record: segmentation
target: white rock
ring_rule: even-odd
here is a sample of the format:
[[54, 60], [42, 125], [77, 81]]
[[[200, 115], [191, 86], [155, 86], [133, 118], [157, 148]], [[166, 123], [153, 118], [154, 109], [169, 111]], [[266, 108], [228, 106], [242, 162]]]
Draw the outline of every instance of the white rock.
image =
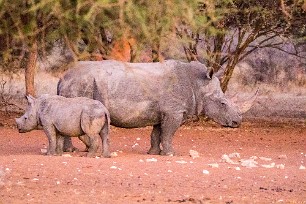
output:
[[184, 164], [189, 163], [183, 160], [178, 160], [180, 161], [175, 161], [175, 162], [180, 164]]
[[221, 158], [223, 163], [224, 162], [231, 164], [238, 164], [238, 162], [233, 161], [228, 155], [224, 154], [224, 156], [223, 154]]
[[267, 168], [274, 168], [275, 167], [275, 163], [270, 163], [272, 164], [265, 165], [261, 165], [262, 167]]
[[45, 154], [46, 152], [47, 154], [47, 149], [41, 149], [41, 153]]
[[287, 155], [279, 155], [278, 158], [281, 159], [287, 159]]
[[217, 163], [211, 163], [213, 164], [209, 164], [207, 165], [213, 168], [219, 168], [219, 164]]
[[139, 162], [144, 162], [144, 160], [140, 159]]
[[232, 153], [228, 155], [230, 159], [231, 158], [240, 158], [240, 154], [236, 152]]
[[146, 159], [146, 162], [157, 162], [157, 159], [153, 158], [149, 159]]
[[117, 157], [118, 155], [118, 153], [116, 152], [111, 152], [110, 156], [113, 157]]
[[285, 165], [283, 164], [280, 164], [276, 165], [276, 168], [280, 169], [284, 169], [285, 167]]
[[300, 165], [299, 169], [301, 170], [305, 170], [306, 168], [305, 166], [301, 165]]
[[66, 157], [73, 157], [69, 154], [64, 154], [61, 156]]
[[112, 169], [117, 169], [119, 167], [113, 166], [109, 167]]
[[250, 158], [251, 159], [242, 159], [240, 160], [241, 164], [241, 166], [243, 166], [249, 168], [257, 167], [258, 161], [257, 163], [254, 159]]
[[272, 159], [271, 158], [263, 157], [259, 157], [260, 160], [267, 161], [271, 161]]
[[39, 179], [38, 178], [34, 178], [33, 181], [39, 181]]
[[241, 170], [240, 167], [235, 167], [235, 170], [240, 171]]
[[140, 146], [138, 145], [140, 144], [136, 143], [131, 147], [134, 148], [137, 146]]
[[198, 152], [194, 150], [190, 150], [189, 153], [189, 154], [193, 159], [198, 158], [200, 157]]
[[141, 139], [139, 137], [135, 139], [138, 141]]
[[209, 171], [207, 170], [203, 170], [203, 174], [204, 174], [208, 175], [209, 173]]

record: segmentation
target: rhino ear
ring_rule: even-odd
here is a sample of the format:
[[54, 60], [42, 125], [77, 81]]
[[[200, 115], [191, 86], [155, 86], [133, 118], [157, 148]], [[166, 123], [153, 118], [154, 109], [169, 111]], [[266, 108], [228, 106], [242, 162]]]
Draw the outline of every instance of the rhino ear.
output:
[[35, 101], [35, 98], [31, 95], [30, 94], [26, 96], [26, 100], [27, 99], [29, 105], [33, 105]]
[[213, 68], [211, 68], [208, 70], [207, 77], [208, 79], [212, 79], [212, 78], [214, 74], [214, 72]]

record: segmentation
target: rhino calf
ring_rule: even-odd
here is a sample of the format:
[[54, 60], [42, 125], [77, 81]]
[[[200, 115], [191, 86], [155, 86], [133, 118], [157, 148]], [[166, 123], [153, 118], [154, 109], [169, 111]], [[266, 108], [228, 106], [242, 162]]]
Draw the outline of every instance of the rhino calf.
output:
[[99, 134], [102, 141], [103, 157], [110, 157], [109, 150], [109, 138], [110, 118], [109, 113], [103, 104], [99, 101], [83, 97], [70, 98], [66, 98], [62, 96], [52, 95], [45, 94], [36, 99], [31, 96], [27, 96], [28, 106], [24, 115], [19, 118], [16, 118], [17, 127], [20, 133], [27, 132], [36, 129], [41, 125], [48, 138], [49, 144], [47, 155], [61, 155], [63, 152], [64, 136], [75, 137], [79, 137], [84, 142], [88, 149], [87, 157], [94, 157], [99, 146]]

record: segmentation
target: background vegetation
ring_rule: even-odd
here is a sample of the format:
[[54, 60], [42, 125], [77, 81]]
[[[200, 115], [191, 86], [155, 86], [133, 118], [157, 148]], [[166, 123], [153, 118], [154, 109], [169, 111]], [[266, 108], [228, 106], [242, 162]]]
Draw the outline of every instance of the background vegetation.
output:
[[[268, 47], [282, 51], [299, 58], [299, 65], [305, 70], [306, 15], [306, 0], [251, 0], [247, 1], [241, 0], [103, 0], [19, 0], [12, 1], [6, 0], [0, 0], [0, 68], [5, 72], [13, 73], [20, 69], [25, 69], [26, 93], [35, 95], [34, 82], [36, 65], [36, 61], [45, 61], [54, 50], [61, 53], [66, 57], [59, 66], [74, 60], [92, 60], [115, 59], [133, 62], [146, 61], [151, 61], [155, 62], [170, 58], [188, 61], [198, 60], [217, 71], [223, 72], [222, 89], [226, 91], [230, 79], [237, 64], [243, 60], [252, 59], [246, 57], [260, 49]], [[249, 63], [258, 64], [268, 72], [268, 67], [257, 60]], [[264, 80], [265, 73], [261, 70], [262, 76], [258, 78]]]

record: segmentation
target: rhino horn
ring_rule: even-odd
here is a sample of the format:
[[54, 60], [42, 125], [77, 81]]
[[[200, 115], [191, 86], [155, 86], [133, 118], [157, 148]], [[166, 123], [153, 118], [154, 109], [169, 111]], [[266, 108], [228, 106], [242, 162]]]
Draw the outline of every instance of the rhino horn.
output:
[[259, 87], [252, 96], [246, 99], [239, 99], [237, 95], [237, 94], [229, 99], [233, 102], [233, 103], [237, 105], [240, 110], [241, 114], [245, 113], [249, 110], [250, 110], [253, 105], [254, 105], [254, 101], [255, 101], [257, 97], [259, 92]]

